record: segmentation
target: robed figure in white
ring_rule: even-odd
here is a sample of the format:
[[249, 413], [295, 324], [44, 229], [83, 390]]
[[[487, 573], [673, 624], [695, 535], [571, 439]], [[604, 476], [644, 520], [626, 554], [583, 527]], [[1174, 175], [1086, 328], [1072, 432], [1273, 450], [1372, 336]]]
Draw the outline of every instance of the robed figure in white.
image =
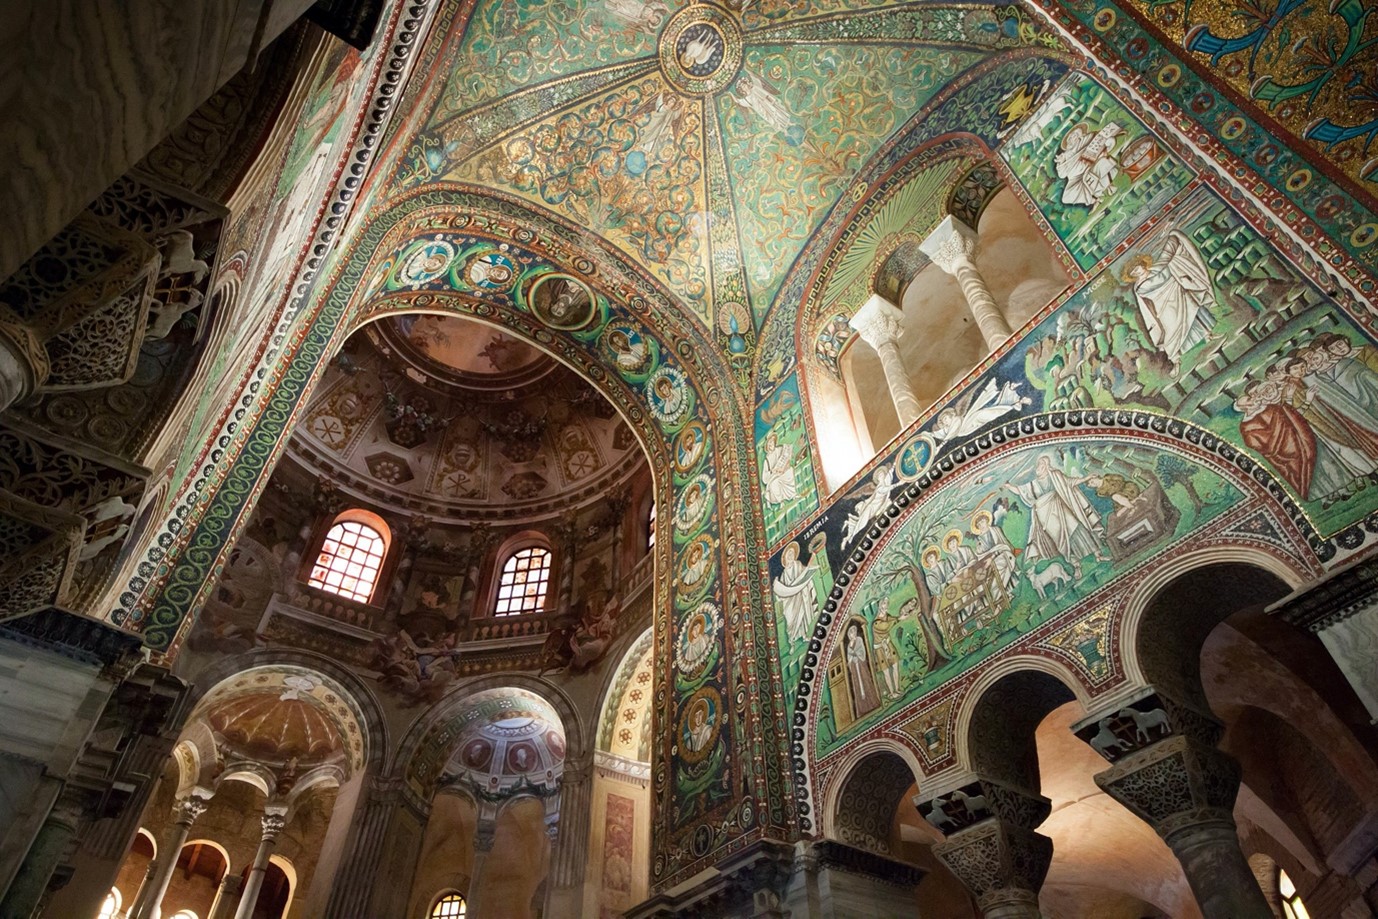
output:
[[819, 572], [816, 564], [812, 559], [807, 566], [799, 560], [800, 549], [798, 542], [791, 542], [784, 550], [782, 556], [783, 565], [781, 574], [773, 583], [772, 591], [781, 604], [787, 633], [791, 642], [805, 641], [810, 635], [819, 612], [818, 598], [813, 576]]
[[1076, 487], [1086, 479], [1073, 479], [1052, 465], [1052, 459], [1046, 454], [1038, 457], [1034, 478], [1027, 485], [1008, 484], [1004, 486], [1031, 509], [1031, 521], [1025, 557], [1026, 564], [1031, 565], [1040, 560], [1062, 559], [1071, 563], [1077, 578], [1081, 576], [1081, 560], [1092, 555], [1104, 560], [1102, 552], [1103, 529], [1090, 502]]
[[1215, 303], [1215, 295], [1209, 271], [1200, 253], [1190, 239], [1179, 230], [1171, 230], [1163, 248], [1155, 258], [1143, 256], [1133, 261], [1125, 272], [1125, 278], [1132, 283], [1134, 295], [1152, 344], [1165, 355], [1176, 370], [1185, 353], [1206, 340], [1215, 321], [1210, 309]]

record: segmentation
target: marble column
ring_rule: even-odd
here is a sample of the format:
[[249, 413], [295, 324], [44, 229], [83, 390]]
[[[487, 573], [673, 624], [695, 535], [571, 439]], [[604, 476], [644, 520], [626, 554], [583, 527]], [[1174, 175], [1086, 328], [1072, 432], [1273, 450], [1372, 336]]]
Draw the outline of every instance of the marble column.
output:
[[985, 776], [971, 776], [967, 784], [916, 802], [924, 819], [947, 835], [945, 841], [932, 847], [935, 855], [946, 865], [976, 899], [984, 919], [1039, 919], [1038, 895], [1052, 858], [1052, 841], [1035, 830], [1049, 815], [1052, 802], [1040, 795]]
[[35, 915], [39, 910], [54, 873], [69, 853], [75, 840], [81, 812], [75, 807], [59, 804], [53, 808], [35, 836], [24, 859], [0, 902], [0, 916], [21, 919]]
[[251, 919], [260, 893], [269, 859], [274, 849], [278, 837], [285, 826], [287, 808], [282, 805], [266, 805], [265, 812], [261, 818], [262, 834], [250, 871], [244, 883], [238, 906], [234, 914], [234, 919]]
[[902, 334], [902, 312], [897, 306], [877, 294], [873, 294], [851, 319], [850, 324], [864, 341], [875, 350], [880, 359], [902, 429], [906, 428], [918, 418], [921, 407], [911, 385], [897, 344]]
[[554, 887], [569, 887], [581, 884], [585, 875], [591, 803], [592, 773], [592, 761], [577, 763], [566, 760], [561, 780], [558, 813], [558, 833], [554, 838], [551, 874]]
[[21, 323], [0, 318], [0, 412], [32, 394], [47, 377], [49, 372], [49, 363], [46, 351], [32, 329]]
[[468, 919], [490, 919], [484, 911], [482, 886], [484, 878], [484, 867], [495, 842], [496, 824], [490, 819], [480, 818], [474, 837], [474, 855], [468, 889], [465, 893]]
[[238, 874], [227, 874], [219, 884], [213, 903], [207, 915], [207, 919], [229, 919], [233, 916], [237, 906], [239, 895], [243, 889], [244, 881]]
[[136, 911], [131, 914], [131, 919], [159, 919], [161, 912], [161, 903], [169, 885], [179, 857], [193, 824], [207, 809], [212, 792], [207, 789], [195, 788], [191, 793], [177, 801], [174, 806], [174, 821], [165, 834], [159, 848], [152, 875], [144, 885], [148, 892], [142, 902], [136, 905]]
[[939, 268], [956, 278], [989, 350], [993, 351], [1013, 335], [1008, 322], [973, 261], [977, 243], [976, 232], [949, 214], [920, 245], [921, 251]]
[[340, 863], [325, 914], [326, 919], [352, 919], [367, 905], [381, 861], [389, 827], [402, 800], [400, 784], [396, 779], [374, 779], [369, 783], [367, 800], [358, 809], [350, 846]]
[[1240, 767], [1232, 757], [1195, 738], [1176, 733], [1116, 759], [1112, 768], [1093, 777], [1099, 787], [1155, 829], [1177, 857], [1205, 919], [1270, 919], [1273, 915], [1242, 850], [1231, 810], [1240, 784]]

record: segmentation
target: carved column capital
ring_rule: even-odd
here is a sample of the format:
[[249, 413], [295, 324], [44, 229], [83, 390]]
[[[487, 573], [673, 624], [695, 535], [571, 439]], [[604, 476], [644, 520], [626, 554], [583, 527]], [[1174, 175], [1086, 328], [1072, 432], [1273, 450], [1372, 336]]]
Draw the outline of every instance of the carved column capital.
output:
[[286, 826], [286, 810], [266, 812], [261, 818], [261, 823], [263, 838], [267, 840], [276, 840]]
[[208, 807], [211, 794], [209, 790], [197, 788], [186, 796], [178, 799], [174, 802], [173, 810], [174, 822], [189, 827], [202, 816]]
[[1108, 794], [1153, 827], [1171, 845], [1174, 835], [1201, 825], [1233, 824], [1231, 813], [1240, 782], [1240, 766], [1234, 759], [1216, 748], [1186, 736], [1174, 734], [1120, 760], [1110, 769], [1094, 776], [1096, 783]]
[[977, 246], [977, 237], [975, 231], [951, 215], [947, 215], [920, 245], [920, 249], [932, 263], [948, 274], [956, 274], [958, 268], [972, 265]]
[[945, 841], [933, 847], [934, 854], [964, 883], [987, 916], [1037, 916], [1037, 896], [1052, 859], [1052, 841], [1035, 831], [1052, 810], [1049, 799], [985, 776], [973, 776], [968, 784], [917, 803], [921, 814], [931, 824], [948, 835]]
[[878, 294], [873, 294], [848, 322], [867, 344], [878, 351], [885, 345], [897, 343], [903, 333], [902, 323], [903, 313], [897, 306]]

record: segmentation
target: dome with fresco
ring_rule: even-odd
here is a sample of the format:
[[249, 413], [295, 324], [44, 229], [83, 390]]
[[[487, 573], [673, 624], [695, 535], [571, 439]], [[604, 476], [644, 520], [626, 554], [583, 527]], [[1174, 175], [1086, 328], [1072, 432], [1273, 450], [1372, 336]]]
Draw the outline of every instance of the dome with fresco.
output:
[[326, 372], [288, 447], [301, 472], [310, 478], [329, 477], [340, 491], [377, 505], [441, 522], [468, 523], [489, 520], [537, 519], [600, 501], [608, 491], [629, 480], [646, 461], [635, 436], [612, 405], [573, 371], [541, 351], [471, 319], [411, 313], [374, 322], [350, 338]]
[[461, 711], [434, 727], [422, 741], [409, 775], [414, 787], [441, 784], [462, 784], [489, 797], [511, 794], [528, 788], [556, 788], [563, 772], [567, 741], [562, 720], [550, 703], [534, 693], [521, 689], [509, 687], [482, 691], [471, 697]]

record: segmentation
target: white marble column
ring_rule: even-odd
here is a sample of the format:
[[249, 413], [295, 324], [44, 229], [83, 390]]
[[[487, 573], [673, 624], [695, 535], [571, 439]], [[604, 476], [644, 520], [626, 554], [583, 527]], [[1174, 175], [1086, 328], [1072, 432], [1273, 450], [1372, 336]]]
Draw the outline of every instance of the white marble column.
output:
[[287, 809], [284, 805], [270, 804], [265, 807], [265, 812], [261, 819], [262, 835], [251, 869], [245, 882], [234, 919], [251, 919], [266, 873], [266, 868], [278, 837], [285, 826]]
[[131, 914], [132, 919], [158, 919], [161, 915], [161, 903], [169, 885], [179, 857], [193, 824], [207, 809], [212, 792], [208, 789], [194, 788], [188, 795], [178, 800], [174, 806], [174, 822], [167, 830], [160, 846], [152, 875], [146, 884], [147, 895]]
[[921, 251], [938, 267], [956, 278], [989, 350], [993, 351], [1011, 336], [1012, 332], [1003, 313], [973, 262], [977, 239], [976, 232], [949, 214], [920, 246]]
[[903, 332], [901, 309], [878, 294], [873, 294], [851, 319], [850, 324], [865, 342], [873, 348], [879, 356], [902, 429], [906, 428], [919, 417], [921, 408], [910, 383], [898, 347], [898, 342]]

